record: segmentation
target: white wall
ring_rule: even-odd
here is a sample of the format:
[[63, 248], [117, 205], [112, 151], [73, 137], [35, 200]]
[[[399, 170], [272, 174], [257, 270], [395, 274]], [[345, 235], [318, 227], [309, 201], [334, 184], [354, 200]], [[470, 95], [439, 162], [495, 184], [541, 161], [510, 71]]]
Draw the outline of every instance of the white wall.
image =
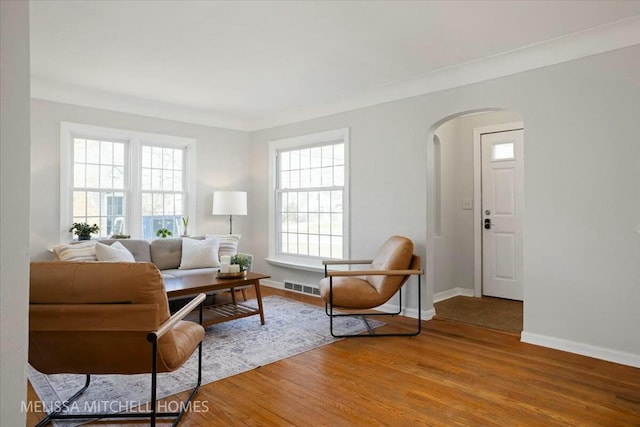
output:
[[29, 42], [29, 2], [9, 1], [0, 1], [0, 62], [2, 69], [0, 76], [0, 286], [0, 346], [2, 353], [0, 360], [0, 426], [24, 426], [26, 421], [26, 414], [21, 411], [21, 404], [26, 400], [26, 368], [28, 336], [29, 244], [27, 237], [29, 233], [29, 174], [30, 164], [29, 117], [30, 77]]
[[[243, 132], [134, 115], [34, 99], [31, 104], [32, 125], [31, 182], [31, 255], [34, 260], [50, 258], [49, 248], [58, 243], [60, 223], [59, 211], [60, 197], [59, 185], [60, 165], [60, 122], [65, 121], [137, 131], [193, 138], [197, 140], [197, 164], [196, 168], [197, 184], [197, 213], [195, 221], [190, 221], [189, 234], [228, 234], [228, 217], [211, 216], [212, 193], [214, 189], [249, 190], [249, 215], [253, 204], [248, 171], [249, 135]], [[243, 244], [251, 238], [251, 217], [236, 216], [234, 220], [234, 230], [245, 235], [239, 249], [244, 250]]]
[[[420, 255], [426, 256], [426, 154], [427, 136], [432, 126], [460, 112], [497, 108], [518, 112], [526, 126], [525, 141], [524, 291], [525, 295], [524, 327], [527, 339], [552, 338], [566, 348], [573, 342], [581, 353], [605, 349], [606, 356], [640, 366], [640, 332], [630, 325], [640, 324], [640, 276], [640, 147], [636, 122], [640, 111], [640, 45], [511, 76], [253, 133], [253, 190], [259, 211], [254, 212], [257, 231], [267, 227], [267, 145], [270, 140], [344, 127], [351, 128], [351, 256], [366, 257], [390, 234], [403, 234], [413, 239]], [[257, 269], [271, 274], [274, 280], [280, 281], [295, 276], [302, 282], [318, 282], [320, 274], [291, 271], [262, 262], [267, 255], [266, 233], [256, 233], [253, 250]], [[425, 302], [432, 300], [433, 284], [429, 283]]]
[[473, 153], [474, 149], [473, 132], [474, 128], [512, 122], [521, 121], [521, 117], [517, 112], [502, 111], [482, 114], [474, 114], [453, 119], [445, 123], [435, 131], [440, 141], [441, 165], [441, 234], [434, 238], [434, 279], [433, 284], [434, 294], [458, 288], [468, 289], [471, 294], [474, 288], [474, 249], [473, 210], [462, 210], [462, 200], [465, 198], [474, 199], [474, 172]]
[[[426, 228], [424, 212], [426, 200], [424, 189], [426, 179], [425, 160], [425, 140], [427, 125], [420, 122], [421, 111], [414, 99], [399, 103], [383, 104], [372, 108], [345, 113], [315, 120], [253, 133], [253, 171], [254, 193], [259, 194], [258, 206], [262, 209], [255, 215], [255, 228], [268, 230], [268, 181], [264, 179], [268, 173], [268, 141], [339, 128], [350, 128], [350, 218], [351, 238], [350, 257], [356, 259], [372, 258], [376, 250], [390, 235], [405, 235], [414, 241], [416, 253], [424, 257]], [[323, 273], [313, 273], [273, 266], [263, 261], [267, 254], [267, 232], [255, 234], [259, 239], [253, 249], [254, 254], [259, 254], [254, 260], [256, 270], [269, 272], [273, 280], [280, 282], [287, 280], [305, 284], [317, 284]], [[423, 293], [424, 309], [430, 309], [431, 294]], [[415, 299], [415, 285], [410, 283], [408, 297]]]

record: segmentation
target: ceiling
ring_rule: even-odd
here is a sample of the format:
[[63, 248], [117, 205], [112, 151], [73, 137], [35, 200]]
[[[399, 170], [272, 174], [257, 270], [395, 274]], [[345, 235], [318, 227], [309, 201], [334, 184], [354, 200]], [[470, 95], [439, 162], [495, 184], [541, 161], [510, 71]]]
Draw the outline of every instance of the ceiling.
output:
[[145, 115], [244, 130], [265, 128], [505, 75], [640, 43], [640, 1], [252, 1], [31, 1], [31, 61], [33, 97]]

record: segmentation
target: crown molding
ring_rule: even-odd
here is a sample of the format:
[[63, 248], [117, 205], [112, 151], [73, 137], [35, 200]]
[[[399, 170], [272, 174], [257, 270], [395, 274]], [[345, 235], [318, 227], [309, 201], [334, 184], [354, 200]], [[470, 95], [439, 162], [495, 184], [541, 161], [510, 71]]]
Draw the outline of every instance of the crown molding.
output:
[[311, 119], [439, 91], [515, 74], [635, 45], [640, 44], [640, 16], [638, 16], [565, 36], [479, 60], [435, 71], [419, 76], [373, 88], [361, 93], [349, 95], [329, 104], [284, 110], [263, 120], [254, 122], [254, 130], [264, 129]]
[[372, 88], [363, 92], [347, 95], [332, 103], [298, 108], [286, 109], [260, 119], [254, 120], [193, 108], [76, 86], [56, 83], [35, 78], [31, 80], [31, 97], [53, 101], [164, 119], [244, 131], [255, 131], [298, 122], [393, 101], [502, 77], [640, 44], [640, 15], [629, 18], [490, 57]]
[[252, 122], [244, 118], [225, 115], [208, 110], [193, 108], [175, 104], [167, 103], [111, 92], [103, 91], [75, 85], [64, 84], [32, 77], [31, 82], [31, 97], [33, 98], [118, 112], [176, 121], [235, 130], [246, 131], [254, 130]]

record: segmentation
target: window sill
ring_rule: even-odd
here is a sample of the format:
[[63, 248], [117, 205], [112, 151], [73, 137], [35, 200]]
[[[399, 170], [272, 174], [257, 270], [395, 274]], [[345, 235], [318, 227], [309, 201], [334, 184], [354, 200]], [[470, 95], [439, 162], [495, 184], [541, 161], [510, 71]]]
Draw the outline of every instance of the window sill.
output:
[[324, 273], [324, 266], [320, 266], [311, 264], [307, 264], [272, 258], [266, 258], [265, 260], [270, 264], [281, 267], [307, 271], [317, 273]]
[[[321, 265], [322, 261], [319, 261], [320, 264], [314, 264], [282, 259], [270, 258], [264, 258], [269, 264], [281, 267], [306, 271], [324, 274], [325, 270], [324, 265]], [[333, 265], [328, 268], [332, 271], [340, 270], [345, 271], [349, 270], [348, 265]]]

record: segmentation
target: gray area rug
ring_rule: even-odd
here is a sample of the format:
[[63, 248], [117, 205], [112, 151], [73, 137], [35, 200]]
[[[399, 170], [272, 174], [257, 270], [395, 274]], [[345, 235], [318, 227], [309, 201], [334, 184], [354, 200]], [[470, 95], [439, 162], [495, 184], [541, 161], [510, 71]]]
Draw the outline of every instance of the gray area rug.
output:
[[[252, 369], [337, 341], [329, 333], [329, 320], [322, 308], [277, 296], [268, 296], [263, 299], [266, 325], [260, 325], [259, 316], [247, 317], [207, 327], [203, 342], [202, 385]], [[150, 374], [136, 375], [92, 375], [90, 386], [76, 402], [68, 407], [68, 413], [104, 412], [119, 412], [143, 405], [150, 400]], [[84, 385], [85, 375], [57, 374], [45, 375], [28, 366], [28, 378], [48, 411], [63, 402]], [[197, 350], [185, 365], [173, 372], [158, 374], [158, 400], [192, 388], [197, 381]], [[338, 333], [357, 333], [367, 330], [364, 322], [358, 317], [343, 317], [334, 320], [334, 327]], [[56, 425], [79, 425], [75, 422], [56, 422]], [[255, 299], [243, 303], [257, 308]], [[384, 323], [369, 320], [372, 326], [377, 327]]]

